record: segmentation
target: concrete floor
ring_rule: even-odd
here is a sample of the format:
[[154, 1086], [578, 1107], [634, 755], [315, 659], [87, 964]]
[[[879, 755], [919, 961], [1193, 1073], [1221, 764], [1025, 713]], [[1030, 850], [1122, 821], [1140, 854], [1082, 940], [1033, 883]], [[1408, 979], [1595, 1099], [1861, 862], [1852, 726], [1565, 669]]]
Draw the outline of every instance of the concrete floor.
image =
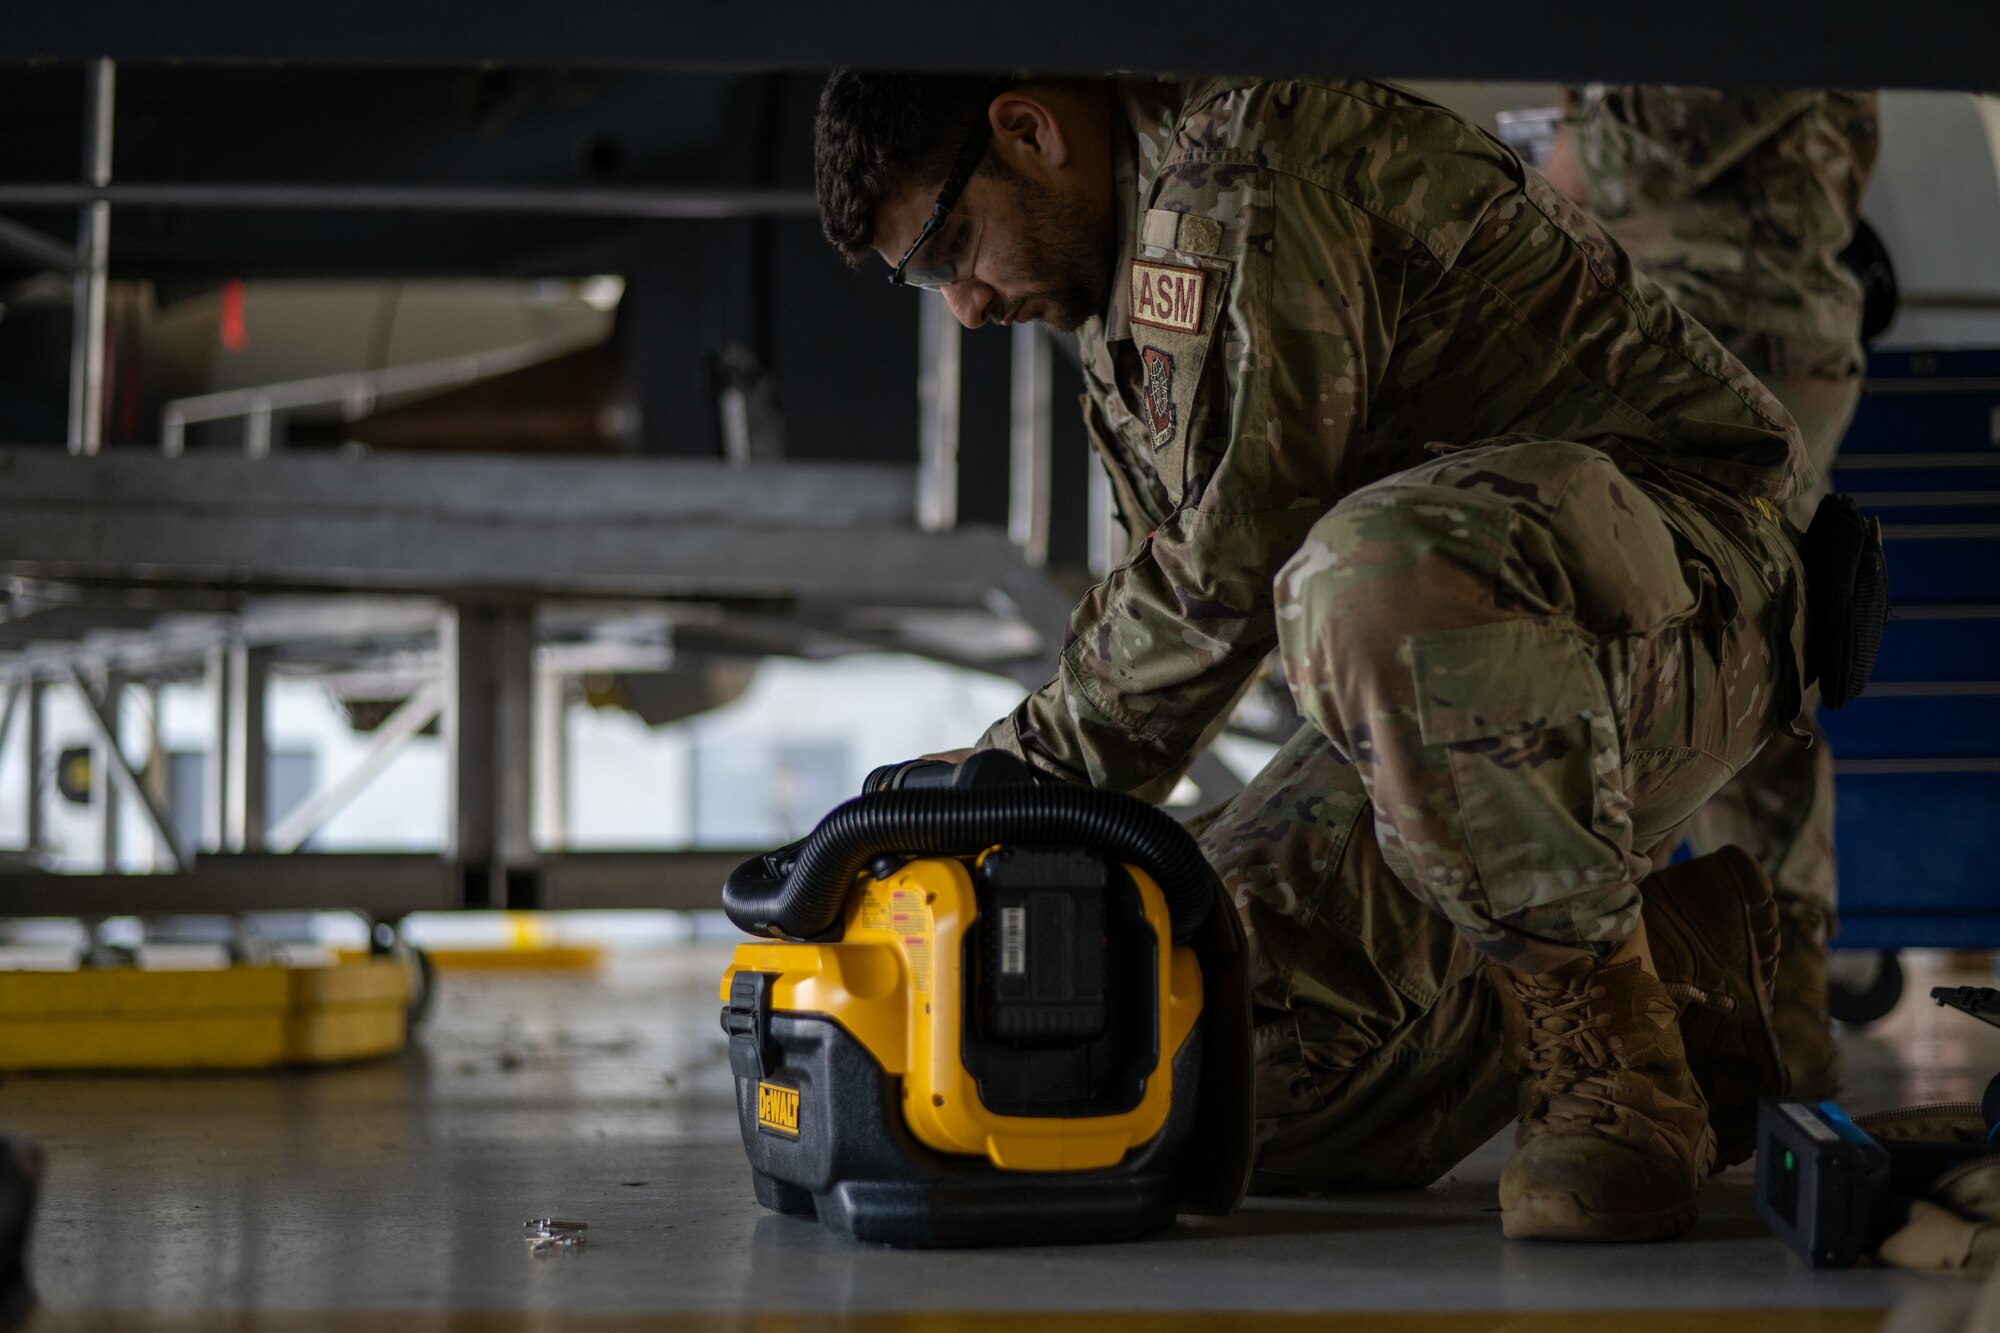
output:
[[[1507, 1243], [1500, 1237], [1493, 1190], [1507, 1144], [1498, 1140], [1431, 1191], [1313, 1200], [1252, 1200], [1233, 1218], [1189, 1220], [1157, 1240], [1129, 1245], [938, 1254], [899, 1252], [840, 1241], [813, 1224], [766, 1214], [752, 1202], [730, 1097], [714, 989], [727, 950], [694, 946], [619, 961], [596, 978], [519, 974], [449, 975], [419, 1047], [384, 1064], [270, 1076], [13, 1078], [0, 1085], [0, 1125], [40, 1138], [52, 1163], [32, 1263], [44, 1304], [31, 1329], [384, 1330], [1001, 1328], [1020, 1311], [1099, 1312], [1033, 1320], [1037, 1329], [1450, 1329], [1874, 1329], [1878, 1311], [1939, 1282], [1868, 1269], [1815, 1275], [1754, 1220], [1747, 1167], [1709, 1182], [1698, 1229], [1667, 1246], [1589, 1247]], [[1971, 1096], [2000, 1065], [2000, 1033], [1923, 999], [1936, 976], [1914, 974], [1903, 1006], [1887, 1021], [1847, 1040], [1853, 1108]], [[523, 1219], [551, 1214], [589, 1222], [588, 1245], [574, 1253], [532, 1254], [521, 1240]]]

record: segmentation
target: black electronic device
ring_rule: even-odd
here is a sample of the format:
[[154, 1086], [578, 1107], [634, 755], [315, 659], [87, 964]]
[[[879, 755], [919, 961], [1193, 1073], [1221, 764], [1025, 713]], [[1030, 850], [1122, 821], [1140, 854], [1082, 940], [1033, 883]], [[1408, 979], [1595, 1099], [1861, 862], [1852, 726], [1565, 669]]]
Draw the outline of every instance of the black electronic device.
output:
[[1886, 1227], [1890, 1154], [1833, 1103], [1798, 1100], [1766, 1100], [1760, 1109], [1756, 1163], [1756, 1202], [1759, 1216], [1814, 1268], [1850, 1267], [1878, 1245]]
[[[1875, 1251], [1900, 1218], [1898, 1201], [1921, 1196], [1936, 1179], [1964, 1163], [2000, 1151], [2000, 1076], [1995, 1076], [1981, 1105], [1921, 1107], [1854, 1118], [1834, 1102], [1768, 1098], [1760, 1107], [1756, 1167], [1756, 1205], [1760, 1217], [1814, 1268], [1848, 1267]], [[1981, 987], [1937, 987], [1931, 997], [1938, 1003], [2000, 1027], [2000, 990]], [[1914, 1140], [1892, 1137], [1893, 1128], [1932, 1127], [1943, 1112], [1986, 1125], [1986, 1140]]]

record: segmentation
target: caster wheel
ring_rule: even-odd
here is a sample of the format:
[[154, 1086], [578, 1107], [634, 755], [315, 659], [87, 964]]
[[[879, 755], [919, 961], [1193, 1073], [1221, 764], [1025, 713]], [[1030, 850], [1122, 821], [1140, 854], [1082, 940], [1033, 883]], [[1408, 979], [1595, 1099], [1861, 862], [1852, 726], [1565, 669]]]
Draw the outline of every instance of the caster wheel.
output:
[[406, 1014], [407, 1027], [413, 1032], [429, 1014], [435, 991], [435, 967], [427, 952], [418, 946], [408, 943], [396, 927], [386, 922], [376, 922], [370, 928], [370, 955], [377, 957], [401, 957], [410, 970], [411, 988]]
[[411, 1030], [416, 1029], [429, 1014], [435, 994], [435, 967], [427, 951], [417, 946], [409, 945], [404, 948], [412, 971], [412, 990], [407, 1012], [407, 1023]]
[[138, 947], [122, 944], [111, 944], [94, 940], [79, 957], [78, 966], [83, 969], [126, 969], [139, 967], [140, 953]]
[[1845, 1024], [1861, 1026], [1875, 1022], [1888, 1014], [1895, 1006], [1903, 994], [1905, 978], [1897, 952], [1885, 949], [1874, 956], [1874, 967], [1863, 969], [1859, 977], [1836, 976], [1829, 981], [1828, 1008], [1831, 1017]]

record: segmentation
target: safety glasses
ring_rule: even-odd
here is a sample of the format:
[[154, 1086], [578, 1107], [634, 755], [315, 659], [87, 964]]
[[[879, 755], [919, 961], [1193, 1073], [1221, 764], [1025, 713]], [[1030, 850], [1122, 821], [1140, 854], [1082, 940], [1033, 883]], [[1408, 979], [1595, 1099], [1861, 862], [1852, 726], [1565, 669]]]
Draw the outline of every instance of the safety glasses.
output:
[[965, 141], [925, 223], [889, 277], [892, 286], [940, 289], [963, 280], [972, 270], [981, 233], [981, 219], [952, 212], [984, 156], [992, 134], [988, 110], [993, 99], [1014, 85], [1013, 76], [999, 79], [982, 102], [976, 124]]

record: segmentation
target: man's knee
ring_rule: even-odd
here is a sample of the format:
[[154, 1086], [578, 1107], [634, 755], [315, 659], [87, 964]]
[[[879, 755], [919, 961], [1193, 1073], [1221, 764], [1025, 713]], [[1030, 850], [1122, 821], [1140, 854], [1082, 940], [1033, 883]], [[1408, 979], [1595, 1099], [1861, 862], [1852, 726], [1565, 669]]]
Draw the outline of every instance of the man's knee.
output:
[[1388, 679], [1409, 674], [1413, 638], [1511, 620], [1561, 621], [1586, 640], [1649, 633], [1688, 615], [1697, 598], [1673, 535], [1655, 503], [1600, 450], [1560, 441], [1531, 441], [1472, 449], [1358, 490], [1322, 518], [1276, 579], [1274, 590], [1281, 649], [1302, 713], [1324, 724], [1329, 700], [1309, 696], [1342, 677]]
[[1488, 496], [1457, 495], [1420, 477], [1392, 477], [1355, 493], [1322, 517], [1276, 578], [1274, 590], [1281, 640], [1334, 618], [1341, 622], [1343, 644], [1360, 650], [1380, 638], [1374, 628], [1408, 632], [1451, 603], [1467, 600], [1484, 601], [1493, 573], [1515, 541], [1511, 511]]
[[1322, 518], [1277, 577], [1274, 590], [1281, 641], [1287, 647], [1336, 638], [1345, 651], [1398, 653], [1411, 635], [1524, 616], [1567, 616], [1577, 609], [1578, 568], [1612, 563], [1604, 530], [1620, 526], [1619, 517], [1650, 508], [1602, 451], [1564, 441], [1524, 441], [1473, 448], [1378, 481], [1351, 494]]
[[1490, 494], [1457, 493], [1420, 474], [1402, 474], [1358, 491], [1323, 517], [1278, 576], [1274, 588], [1280, 651], [1298, 710], [1352, 759], [1366, 764], [1374, 758], [1375, 733], [1391, 713], [1415, 708], [1411, 642], [1427, 634], [1484, 624], [1518, 613], [1495, 602], [1502, 567], [1524, 563], [1515, 516], [1507, 504]]

